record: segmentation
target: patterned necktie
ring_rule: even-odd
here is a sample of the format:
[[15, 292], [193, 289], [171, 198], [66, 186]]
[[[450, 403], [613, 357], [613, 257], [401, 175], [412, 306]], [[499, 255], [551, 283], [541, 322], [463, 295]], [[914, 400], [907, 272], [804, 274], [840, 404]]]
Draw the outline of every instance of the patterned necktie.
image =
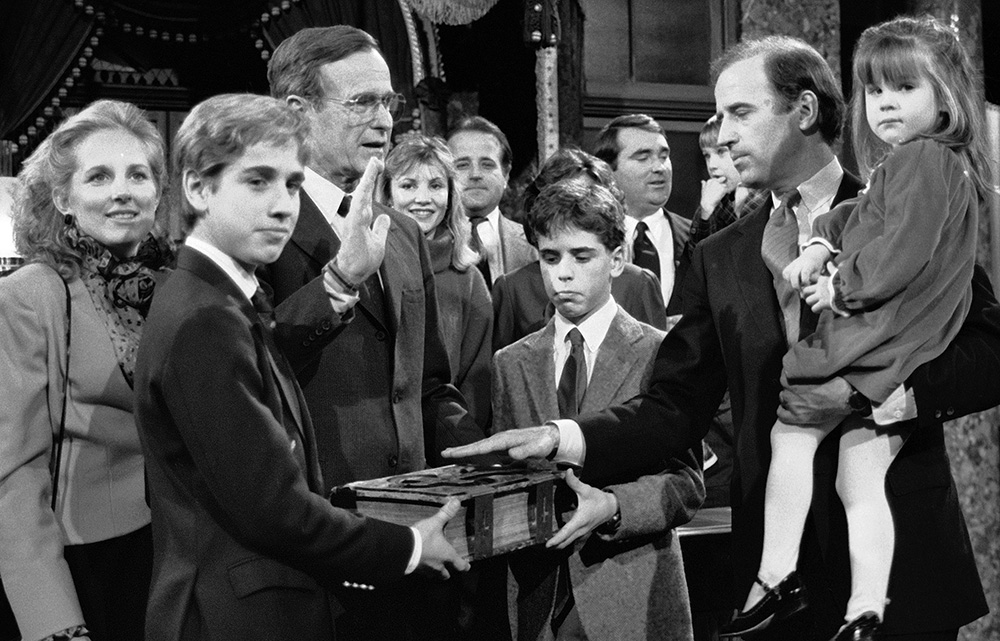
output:
[[276, 326], [275, 313], [270, 300], [262, 288], [258, 287], [251, 298], [251, 302], [258, 315], [266, 328], [273, 332]]
[[658, 251], [648, 237], [647, 233], [649, 229], [645, 222], [639, 221], [635, 227], [636, 234], [633, 245], [633, 263], [639, 267], [650, 270], [656, 275], [658, 279], [661, 278], [660, 269], [660, 263]]
[[470, 220], [472, 227], [472, 248], [480, 253], [480, 260], [478, 266], [486, 281], [488, 287], [492, 286], [493, 281], [491, 277], [491, 272], [489, 264], [489, 260], [488, 249], [482, 241], [479, 231], [479, 226], [487, 220], [486, 216], [471, 216]]
[[557, 390], [557, 396], [560, 418], [574, 418], [579, 412], [587, 386], [587, 368], [583, 337], [579, 329], [573, 327], [568, 334], [567, 339], [571, 345], [570, 353], [565, 362]]
[[787, 341], [791, 344], [798, 340], [800, 316], [800, 301], [798, 293], [782, 276], [782, 272], [798, 255], [799, 225], [793, 209], [801, 199], [799, 192], [794, 190], [783, 196], [779, 206], [773, 211], [764, 228], [761, 250], [761, 256], [772, 274], [776, 295], [783, 314]]

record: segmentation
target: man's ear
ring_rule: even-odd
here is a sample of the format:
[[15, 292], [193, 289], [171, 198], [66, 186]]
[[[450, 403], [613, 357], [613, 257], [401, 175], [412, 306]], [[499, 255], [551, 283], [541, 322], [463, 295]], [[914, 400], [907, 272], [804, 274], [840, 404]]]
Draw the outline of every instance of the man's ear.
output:
[[613, 279], [620, 276], [623, 271], [625, 262], [625, 252], [624, 245], [620, 245], [611, 252], [611, 265], [610, 274]]
[[285, 98], [286, 104], [299, 111], [305, 112], [307, 107], [311, 104], [305, 98], [292, 94]]
[[815, 93], [809, 90], [803, 90], [799, 96], [794, 108], [797, 109], [799, 118], [799, 128], [803, 131], [808, 131], [818, 126], [819, 112], [818, 98]]
[[197, 172], [191, 169], [188, 169], [183, 172], [182, 179], [182, 183], [185, 197], [192, 207], [198, 212], [203, 214], [207, 212], [208, 208], [208, 197], [211, 192], [211, 185]]

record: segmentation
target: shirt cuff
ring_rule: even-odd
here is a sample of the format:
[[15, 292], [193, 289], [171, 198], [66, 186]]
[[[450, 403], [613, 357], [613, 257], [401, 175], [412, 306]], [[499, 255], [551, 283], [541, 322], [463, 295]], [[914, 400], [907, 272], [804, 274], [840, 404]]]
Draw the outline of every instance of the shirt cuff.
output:
[[344, 283], [329, 269], [323, 269], [323, 284], [333, 309], [337, 314], [342, 315], [353, 309], [360, 299], [357, 290], [350, 291]]
[[803, 248], [818, 244], [823, 246], [834, 255], [838, 254], [840, 250], [834, 247], [832, 243], [825, 238], [816, 236], [810, 238], [804, 243]]
[[873, 404], [872, 415], [876, 425], [888, 425], [917, 418], [917, 409], [914, 395], [912, 390], [906, 389], [904, 384], [893, 391], [885, 401], [877, 406]]
[[585, 442], [581, 428], [575, 421], [567, 419], [549, 421], [549, 424], [556, 426], [559, 431], [559, 443], [553, 460], [557, 463], [563, 463], [579, 467], [583, 466], [585, 455]]
[[838, 294], [834, 282], [838, 271], [831, 261], [828, 265], [828, 270], [830, 271], [830, 275], [827, 281], [827, 285], [831, 309], [837, 314], [843, 317], [848, 317], [852, 315], [847, 311], [838, 306]]
[[414, 545], [412, 554], [405, 570], [404, 575], [409, 575], [415, 571], [422, 555], [422, 538], [416, 527], [410, 526], [410, 529], [413, 535], [414, 541]]

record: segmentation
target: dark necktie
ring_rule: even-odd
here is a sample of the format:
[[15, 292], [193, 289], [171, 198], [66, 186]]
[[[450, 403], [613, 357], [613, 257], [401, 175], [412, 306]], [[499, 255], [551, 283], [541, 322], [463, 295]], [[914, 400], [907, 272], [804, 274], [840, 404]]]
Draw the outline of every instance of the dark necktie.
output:
[[645, 222], [639, 221], [636, 226], [636, 234], [633, 246], [633, 263], [637, 266], [651, 271], [656, 275], [658, 279], [661, 277], [660, 270], [660, 262], [658, 252], [656, 248], [647, 236], [648, 228]]
[[779, 206], [773, 211], [764, 228], [761, 250], [761, 256], [772, 274], [776, 295], [783, 314], [787, 339], [790, 344], [798, 340], [800, 316], [800, 299], [798, 293], [782, 276], [782, 272], [787, 265], [798, 256], [799, 232], [798, 222], [793, 209], [800, 199], [799, 191], [795, 190], [784, 195]]
[[574, 418], [579, 412], [587, 386], [587, 367], [582, 334], [574, 326], [566, 336], [572, 346], [569, 355], [565, 362], [557, 390], [557, 396], [560, 418]]
[[482, 241], [478, 227], [487, 220], [486, 216], [471, 216], [470, 220], [472, 228], [472, 248], [480, 254], [480, 260], [478, 267], [485, 279], [488, 287], [491, 287], [493, 283], [489, 262], [488, 250]]
[[273, 332], [276, 326], [275, 313], [270, 300], [262, 288], [258, 287], [251, 298], [251, 302], [253, 306], [264, 325], [269, 331]]
[[337, 210], [337, 214], [341, 217], [346, 217], [349, 211], [350, 206], [352, 199], [352, 194], [345, 194], [340, 203]]

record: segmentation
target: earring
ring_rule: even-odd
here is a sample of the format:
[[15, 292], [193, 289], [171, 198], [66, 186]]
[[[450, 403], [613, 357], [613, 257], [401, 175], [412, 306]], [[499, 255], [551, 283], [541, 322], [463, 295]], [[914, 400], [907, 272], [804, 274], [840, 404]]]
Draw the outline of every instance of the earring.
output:
[[71, 214], [65, 214], [63, 218], [65, 225], [68, 226], [72, 225], [74, 221], [74, 216]]

